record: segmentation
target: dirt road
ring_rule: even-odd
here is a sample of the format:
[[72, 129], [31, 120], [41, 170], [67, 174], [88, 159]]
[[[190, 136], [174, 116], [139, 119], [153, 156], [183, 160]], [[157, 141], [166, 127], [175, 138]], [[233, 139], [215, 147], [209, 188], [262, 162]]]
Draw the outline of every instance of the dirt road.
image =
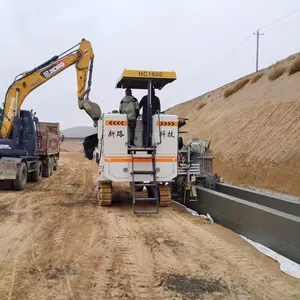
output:
[[[68, 299], [231, 299], [299, 299], [300, 291], [300, 281], [281, 273], [278, 264], [260, 253], [238, 236], [225, 228], [190, 215], [174, 203], [170, 207], [161, 209], [159, 216], [133, 216], [130, 203], [118, 203], [110, 208], [98, 207], [95, 202], [95, 184], [96, 164], [85, 159], [81, 153], [69, 153], [62, 153], [61, 163], [58, 170], [52, 177], [37, 184], [29, 184], [24, 192], [0, 191], [0, 299], [36, 299], [40, 300], [49, 299], [63, 300]], [[123, 189], [116, 187], [115, 199], [127, 196]]]

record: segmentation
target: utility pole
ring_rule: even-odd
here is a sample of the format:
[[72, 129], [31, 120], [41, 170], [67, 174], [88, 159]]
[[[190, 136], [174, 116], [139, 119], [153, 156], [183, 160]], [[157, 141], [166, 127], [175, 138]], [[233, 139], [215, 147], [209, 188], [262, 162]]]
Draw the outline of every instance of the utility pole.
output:
[[256, 57], [256, 73], [258, 70], [259, 54], [259, 39], [260, 35], [264, 35], [264, 33], [260, 33], [258, 28], [257, 32], [253, 33], [253, 34], [257, 36], [257, 42]]

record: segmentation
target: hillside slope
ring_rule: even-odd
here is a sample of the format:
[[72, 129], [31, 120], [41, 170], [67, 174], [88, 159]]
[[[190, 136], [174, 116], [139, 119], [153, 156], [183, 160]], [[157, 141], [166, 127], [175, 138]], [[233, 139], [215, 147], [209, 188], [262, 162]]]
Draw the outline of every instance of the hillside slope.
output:
[[[172, 107], [170, 112], [190, 118], [186, 127], [189, 132], [183, 136], [185, 142], [194, 137], [206, 139], [211, 139], [211, 147], [216, 157], [214, 167], [216, 172], [220, 174], [229, 183], [248, 186], [255, 186], [293, 194], [300, 195], [300, 72], [290, 75], [288, 71], [290, 66], [300, 59], [300, 55], [296, 54], [266, 69], [262, 70], [263, 76], [254, 83], [250, 80], [245, 86], [229, 97], [225, 97], [224, 93], [248, 78], [254, 79], [255, 73], [192, 100]], [[283, 68], [287, 68], [286, 72], [280, 77], [273, 81], [268, 77]]]

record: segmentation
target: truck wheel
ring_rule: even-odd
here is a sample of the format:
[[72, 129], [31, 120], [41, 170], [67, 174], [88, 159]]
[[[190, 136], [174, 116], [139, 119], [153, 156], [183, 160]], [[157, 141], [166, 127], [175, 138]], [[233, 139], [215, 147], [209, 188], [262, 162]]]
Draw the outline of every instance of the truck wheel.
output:
[[49, 167], [50, 171], [49, 169], [50, 175], [51, 176], [52, 176], [54, 167], [54, 162], [53, 158], [50, 158], [49, 161]]
[[47, 162], [46, 160], [45, 166], [43, 170], [43, 177], [46, 177], [47, 178], [51, 176], [50, 173], [50, 158]]
[[21, 162], [18, 167], [17, 172], [17, 177], [14, 181], [13, 179], [13, 188], [18, 191], [23, 190], [27, 182], [28, 173], [27, 171], [27, 167], [25, 163], [23, 162]]
[[56, 171], [58, 167], [58, 159], [53, 160], [55, 161], [53, 168], [54, 171]]
[[38, 161], [36, 165], [36, 169], [31, 174], [31, 178], [33, 182], [37, 182], [41, 181], [43, 169], [42, 171], [42, 165], [40, 161]]

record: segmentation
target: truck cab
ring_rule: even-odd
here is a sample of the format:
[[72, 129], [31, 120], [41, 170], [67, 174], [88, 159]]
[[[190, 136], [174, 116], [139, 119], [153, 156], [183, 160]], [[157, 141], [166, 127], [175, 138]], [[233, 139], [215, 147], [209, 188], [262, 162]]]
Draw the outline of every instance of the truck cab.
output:
[[[0, 180], [13, 180], [14, 184], [13, 185], [15, 190], [22, 190], [29, 178], [35, 181], [40, 181], [42, 176], [47, 177], [51, 176], [53, 171], [57, 169], [59, 157], [60, 146], [59, 123], [40, 122], [32, 111], [25, 110], [21, 110], [18, 116], [14, 116], [12, 129], [9, 137], [4, 139], [0, 137]], [[3, 110], [0, 110], [0, 121], [2, 118]]]
[[[30, 111], [24, 110], [20, 110], [20, 117], [15, 117], [13, 126], [12, 130], [8, 139], [0, 139], [0, 158], [4, 156], [13, 157], [29, 156], [33, 156], [37, 155], [37, 125], [38, 119]], [[0, 114], [2, 114], [4, 110], [0, 110]]]

